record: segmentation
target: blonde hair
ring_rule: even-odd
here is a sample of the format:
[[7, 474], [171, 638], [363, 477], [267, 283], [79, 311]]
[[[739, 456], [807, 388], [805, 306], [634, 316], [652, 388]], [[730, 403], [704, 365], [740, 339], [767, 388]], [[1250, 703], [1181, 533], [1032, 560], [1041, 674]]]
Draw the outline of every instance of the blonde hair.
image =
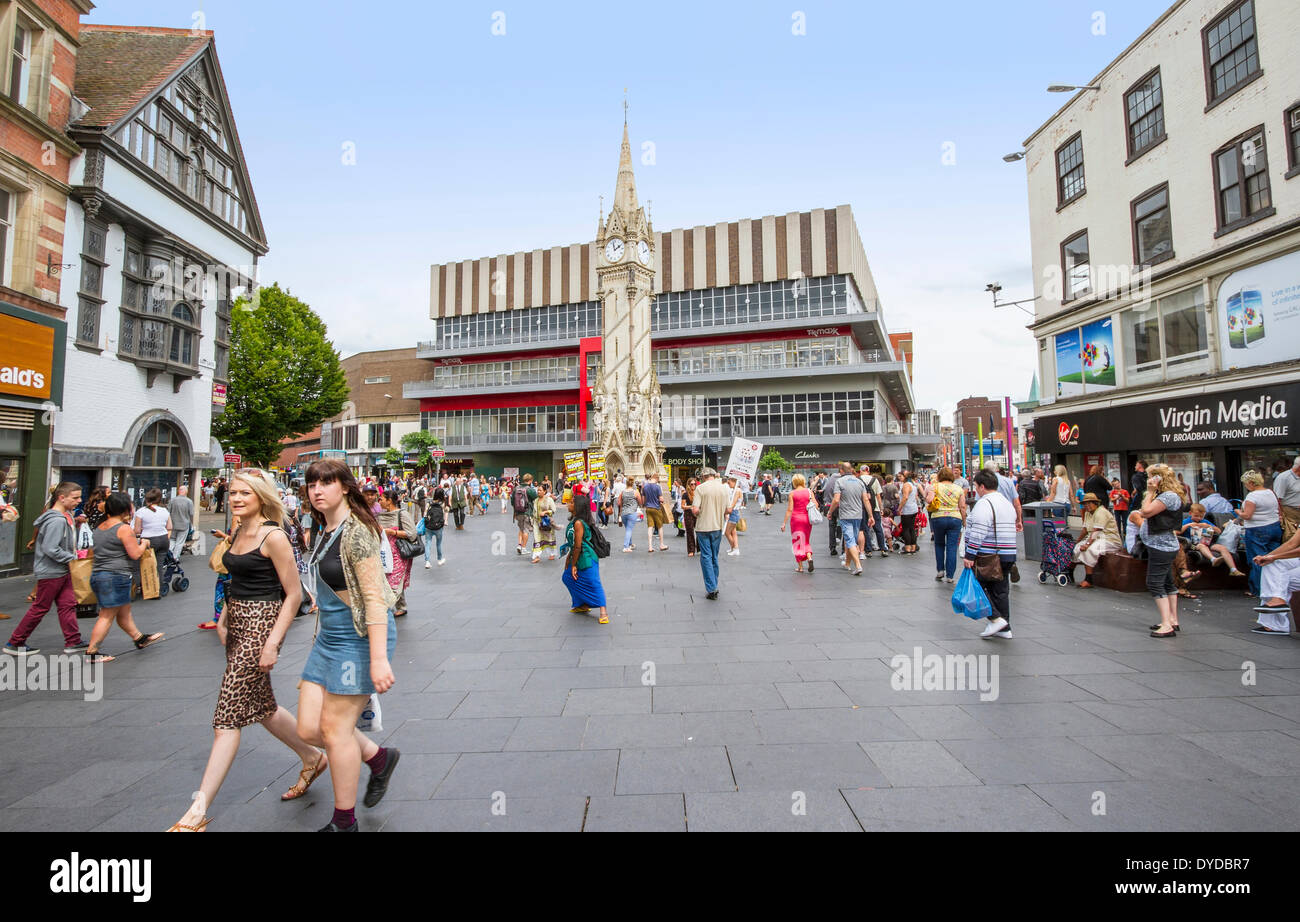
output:
[[1054, 475], [1058, 477], [1068, 477], [1068, 471], [1064, 464], [1058, 464], [1054, 469]]
[[1198, 502], [1191, 505], [1189, 510], [1191, 514], [1198, 514], [1202, 516], [1206, 515], [1206, 509], [1204, 505]]
[[792, 478], [791, 483], [792, 489], [798, 489], [804, 487], [806, 483], [806, 479], [802, 474], [796, 473]]
[[[1178, 479], [1171, 467], [1163, 462], [1147, 466], [1148, 482], [1147, 495], [1154, 496], [1162, 492], [1174, 492], [1181, 500], [1185, 507], [1191, 502], [1186, 485]], [[1159, 478], [1160, 483], [1158, 488], [1151, 486], [1151, 479], [1153, 475]]]
[[258, 498], [261, 505], [260, 518], [265, 521], [272, 521], [279, 525], [283, 523], [286, 517], [284, 506], [270, 475], [258, 469], [241, 469], [234, 472], [230, 479], [232, 483], [237, 480], [246, 483]]
[[1258, 471], [1250, 470], [1243, 474], [1241, 478], [1242, 483], [1254, 489], [1262, 489], [1264, 485], [1264, 478]]

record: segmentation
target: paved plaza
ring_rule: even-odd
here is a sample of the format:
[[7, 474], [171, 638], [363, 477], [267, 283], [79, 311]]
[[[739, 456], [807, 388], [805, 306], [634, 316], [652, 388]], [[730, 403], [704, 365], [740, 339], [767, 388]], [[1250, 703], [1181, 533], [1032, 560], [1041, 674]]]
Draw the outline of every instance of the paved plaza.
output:
[[[813, 576], [795, 574], [778, 516], [751, 516], [741, 557], [722, 559], [721, 599], [705, 600], [697, 561], [671, 536], [669, 552], [646, 555], [644, 528], [638, 528], [636, 554], [620, 554], [621, 529], [607, 529], [615, 553], [601, 565], [612, 623], [569, 613], [558, 565], [516, 557], [509, 517], [491, 513], [446, 534], [446, 567], [416, 570], [394, 660], [397, 686], [383, 698], [383, 741], [404, 754], [386, 799], [375, 810], [357, 809], [362, 830], [1293, 830], [1300, 823], [1300, 639], [1252, 635], [1249, 599], [1211, 592], [1182, 607], [1183, 633], [1172, 643], [1147, 636], [1155, 611], [1149, 597], [1039, 585], [1032, 573], [1012, 591], [1012, 641], [981, 641], [980, 624], [952, 614], [947, 586], [935, 582], [928, 535], [917, 557], [868, 560], [863, 578], [849, 577], [827, 553], [825, 525], [814, 529], [818, 568]], [[0, 691], [0, 830], [163, 830], [183, 813], [203, 771], [224, 653], [215, 636], [195, 627], [211, 607], [213, 576], [202, 559], [186, 558], [191, 591], [134, 607], [142, 629], [167, 631], [167, 641], [138, 653], [116, 627], [103, 649], [120, 657], [105, 668], [103, 700], [87, 703], [78, 692]], [[246, 729], [240, 754], [212, 810], [212, 830], [315, 830], [330, 820], [332, 801], [328, 776], [297, 803], [279, 802], [300, 768], [292, 754], [257, 726]], [[997, 699], [981, 700], [980, 690], [899, 689], [892, 658], [997, 653]], [[312, 637], [312, 619], [294, 624], [273, 677], [281, 704], [296, 708], [296, 681]], [[0, 581], [0, 609], [18, 618], [31, 579]], [[29, 642], [49, 653], [61, 652], [62, 638], [51, 614]]]

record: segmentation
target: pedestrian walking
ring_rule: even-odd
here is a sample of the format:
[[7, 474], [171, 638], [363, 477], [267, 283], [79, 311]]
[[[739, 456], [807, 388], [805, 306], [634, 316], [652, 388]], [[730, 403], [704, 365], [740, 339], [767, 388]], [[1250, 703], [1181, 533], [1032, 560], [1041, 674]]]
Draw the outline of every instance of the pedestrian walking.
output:
[[447, 495], [440, 486], [434, 489], [423, 518], [424, 526], [425, 568], [431, 568], [436, 545], [436, 559], [439, 566], [443, 566], [446, 562], [443, 553], [443, 534], [446, 522]]
[[216, 513], [224, 512], [225, 507], [225, 499], [227, 492], [227, 486], [225, 478], [218, 478], [214, 490], [214, 496], [215, 508], [212, 510]]
[[390, 546], [393, 563], [392, 571], [387, 576], [388, 583], [396, 595], [395, 618], [407, 615], [405, 592], [410, 584], [411, 559], [405, 558], [399, 553], [399, 540], [416, 540], [416, 528], [405, 509], [401, 508], [397, 491], [389, 488], [380, 498], [381, 510], [377, 520]]
[[623, 553], [629, 553], [634, 551], [633, 534], [639, 508], [637, 491], [633, 485], [627, 484], [620, 479], [616, 484], [615, 491], [619, 517], [624, 527], [624, 542]]
[[463, 477], [458, 476], [452, 483], [450, 489], [450, 506], [456, 530], [464, 530], [464, 524], [468, 506], [468, 487]]
[[28, 647], [26, 642], [52, 607], [56, 608], [58, 620], [64, 636], [64, 654], [83, 654], [88, 646], [82, 642], [76, 614], [76, 601], [69, 564], [77, 558], [73, 513], [81, 502], [82, 490], [78, 484], [63, 481], [55, 487], [55, 507], [41, 514], [36, 523], [38, 533], [33, 572], [37, 582], [35, 600], [15, 629], [4, 649], [5, 653], [15, 656], [38, 654], [40, 649]]
[[397, 637], [394, 609], [396, 597], [385, 579], [379, 553], [383, 533], [360, 492], [351, 471], [339, 460], [325, 459], [311, 464], [305, 477], [314, 514], [320, 517], [321, 531], [308, 564], [319, 612], [318, 632], [303, 670], [298, 709], [298, 735], [309, 745], [325, 748], [334, 792], [334, 814], [322, 832], [357, 832], [355, 809], [362, 761], [371, 771], [363, 803], [372, 808], [383, 798], [401, 752], [380, 747], [355, 728], [370, 695], [386, 693], [395, 683], [391, 663]]
[[1279, 501], [1282, 528], [1285, 538], [1289, 539], [1292, 533], [1300, 528], [1300, 453], [1293, 460], [1291, 468], [1280, 473], [1274, 478], [1272, 488]]
[[698, 544], [696, 536], [696, 515], [692, 508], [695, 502], [695, 493], [698, 487], [698, 480], [690, 477], [682, 493], [682, 509], [684, 532], [687, 544], [687, 557], [694, 557], [698, 552]]
[[729, 474], [726, 479], [729, 496], [725, 536], [731, 549], [727, 552], [727, 556], [740, 556], [738, 533], [744, 505], [744, 491], [739, 487], [737, 478]]
[[1283, 537], [1281, 521], [1281, 508], [1277, 494], [1265, 487], [1262, 474], [1257, 471], [1248, 471], [1240, 477], [1248, 492], [1242, 504], [1239, 515], [1244, 525], [1244, 538], [1246, 554], [1249, 565], [1249, 588], [1246, 595], [1258, 598], [1261, 588], [1261, 569], [1254, 561], [1256, 557], [1269, 554], [1281, 545]]
[[858, 551], [858, 536], [865, 513], [864, 501], [867, 489], [859, 477], [855, 476], [851, 464], [842, 461], [835, 484], [830, 509], [837, 517], [845, 549], [844, 568], [850, 570], [854, 576], [860, 576], [863, 571]]
[[562, 581], [571, 594], [571, 613], [587, 613], [593, 608], [599, 609], [599, 623], [608, 624], [607, 599], [600, 579], [599, 562], [593, 543], [592, 533], [595, 528], [591, 512], [591, 498], [584, 485], [575, 483], [567, 505], [571, 517], [566, 527], [566, 542], [559, 550], [566, 555]]
[[818, 495], [827, 518], [829, 526], [829, 552], [832, 557], [839, 557], [843, 561], [845, 554], [842, 531], [839, 526], [839, 512], [838, 507], [834, 502], [834, 495], [837, 488], [840, 474], [837, 468], [829, 477], [822, 478], [822, 487]]
[[94, 545], [91, 586], [97, 598], [99, 609], [85, 656], [89, 662], [110, 662], [115, 658], [99, 653], [100, 648], [114, 622], [128, 635], [137, 649], [143, 649], [163, 639], [163, 632], [146, 634], [135, 625], [131, 609], [131, 586], [138, 580], [139, 560], [150, 543], [137, 537], [129, 524], [134, 510], [129, 498], [124, 492], [111, 493], [105, 502], [105, 520], [93, 533]]
[[[912, 472], [902, 470], [899, 475], [901, 482], [899, 494], [899, 515], [902, 520], [904, 551], [903, 555], [915, 554], [918, 550], [916, 520], [921, 508], [920, 497]], [[992, 475], [995, 483], [996, 485], [996, 475]]]
[[951, 468], [945, 467], [939, 471], [930, 517], [931, 528], [935, 539], [936, 581], [945, 580], [949, 583], [954, 583], [961, 534], [966, 522], [968, 510], [964, 491], [954, 484], [955, 477]]
[[790, 527], [792, 548], [796, 563], [796, 572], [803, 573], [803, 561], [807, 561], [809, 574], [815, 571], [811, 546], [811, 523], [809, 517], [809, 506], [815, 506], [816, 501], [811, 491], [805, 487], [806, 480], [803, 475], [795, 473], [790, 484], [792, 488], [787, 500], [787, 512], [781, 528], [783, 532]]
[[167, 510], [172, 527], [170, 549], [172, 556], [179, 562], [186, 545], [191, 537], [195, 511], [194, 504], [188, 495], [189, 487], [183, 484], [167, 504]]
[[981, 469], [972, 477], [978, 499], [967, 518], [966, 547], [963, 562], [965, 568], [976, 570], [976, 578], [988, 597], [992, 607], [987, 624], [981, 633], [982, 638], [1012, 639], [1010, 624], [1010, 575], [1017, 558], [1017, 546], [1014, 508], [1000, 492], [996, 473]]
[[152, 488], [146, 493], [144, 506], [136, 510], [134, 529], [136, 535], [144, 539], [152, 546], [159, 561], [164, 558], [170, 545], [170, 537], [174, 529], [167, 507], [162, 505], [163, 495], [160, 488]]
[[469, 515], [473, 515], [480, 506], [480, 500], [482, 485], [477, 473], [472, 473], [466, 486], [467, 492], [467, 509]]
[[[532, 553], [532, 563], [539, 563], [544, 549], [549, 549], [549, 560], [555, 560], [557, 556], [554, 526], [554, 518], [556, 511], [556, 504], [549, 486], [543, 483], [534, 510], [534, 529], [537, 536]], [[584, 497], [590, 499], [589, 495], [584, 493]], [[590, 507], [590, 502], [582, 503]], [[573, 493], [569, 496], [572, 500]]]
[[875, 550], [879, 552], [882, 558], [889, 556], [886, 537], [883, 527], [883, 486], [867, 464], [862, 464], [859, 474], [866, 487], [872, 510], [872, 521], [869, 527], [864, 526], [861, 550], [866, 558], [872, 557], [874, 537]]
[[533, 510], [538, 495], [537, 490], [533, 485], [533, 474], [524, 474], [522, 480], [511, 490], [511, 504], [514, 514], [514, 520], [517, 531], [517, 554], [522, 555], [526, 547], [531, 543], [536, 543], [537, 539], [533, 517]]
[[255, 469], [243, 469], [232, 475], [227, 496], [231, 511], [241, 524], [236, 538], [221, 559], [229, 574], [228, 600], [216, 631], [226, 648], [226, 663], [213, 720], [214, 739], [200, 786], [187, 813], [167, 831], [202, 832], [212, 819], [206, 815], [238, 753], [242, 729], [258, 722], [296, 754], [303, 765], [298, 781], [280, 799], [289, 800], [301, 798], [329, 764], [325, 754], [304, 742], [298, 734], [296, 717], [276, 702], [271, 680], [285, 636], [302, 603], [302, 583], [291, 539], [283, 527], [290, 519], [267, 475]]
[[728, 515], [728, 505], [732, 492], [718, 478], [717, 471], [705, 466], [701, 471], [700, 476], [702, 481], [695, 490], [692, 508], [695, 518], [695, 537], [699, 547], [699, 555], [703, 579], [706, 590], [706, 598], [716, 601], [719, 597], [719, 576], [718, 555], [721, 545], [723, 524]]
[[659, 473], [651, 473], [641, 489], [641, 498], [644, 504], [647, 530], [647, 543], [650, 554], [655, 551], [654, 542], [657, 535], [659, 543], [658, 550], [665, 551], [669, 548], [664, 540], [663, 529], [668, 524], [668, 518], [663, 506], [663, 498], [662, 489], [658, 482]]
[[775, 491], [770, 475], [764, 478], [759, 490], [761, 499], [760, 502], [760, 512], [765, 515], [770, 515], [771, 508], [774, 503]]

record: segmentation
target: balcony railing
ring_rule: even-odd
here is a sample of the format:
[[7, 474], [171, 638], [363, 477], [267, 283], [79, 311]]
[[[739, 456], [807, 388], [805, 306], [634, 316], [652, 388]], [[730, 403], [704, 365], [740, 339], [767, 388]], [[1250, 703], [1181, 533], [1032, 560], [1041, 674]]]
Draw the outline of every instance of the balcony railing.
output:
[[595, 434], [584, 430], [559, 430], [546, 432], [502, 433], [439, 434], [439, 440], [445, 447], [461, 447], [491, 445], [533, 445], [551, 443], [585, 445], [590, 443]]
[[403, 396], [407, 398], [425, 397], [438, 392], [536, 387], [548, 385], [577, 385], [579, 381], [578, 369], [575, 365], [570, 367], [538, 370], [502, 372], [483, 374], [450, 375], [422, 381], [408, 382], [403, 386]]
[[847, 362], [791, 363], [771, 360], [784, 356], [761, 355], [754, 356], [740, 355], [748, 361], [736, 361], [735, 357], [719, 356], [708, 361], [682, 360], [675, 362], [664, 360], [656, 362], [656, 373], [661, 381], [673, 381], [685, 379], [696, 379], [700, 376], [792, 372], [814, 374], [850, 373], [883, 363], [894, 363], [898, 361], [889, 353], [883, 350], [866, 350], [857, 358]]

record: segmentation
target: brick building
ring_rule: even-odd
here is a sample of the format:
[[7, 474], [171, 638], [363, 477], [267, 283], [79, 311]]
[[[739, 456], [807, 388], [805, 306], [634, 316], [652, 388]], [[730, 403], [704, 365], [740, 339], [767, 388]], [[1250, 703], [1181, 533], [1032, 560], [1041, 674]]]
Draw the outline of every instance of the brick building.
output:
[[416, 348], [380, 350], [358, 353], [341, 360], [349, 390], [349, 400], [342, 413], [321, 424], [320, 451], [346, 452], [345, 461], [358, 476], [377, 475], [386, 464], [384, 457], [390, 448], [399, 448], [402, 436], [420, 429], [420, 401], [402, 396], [404, 387], [425, 377], [428, 363], [416, 358]]
[[81, 18], [95, 6], [86, 0], [10, 0], [0, 4], [0, 199], [0, 495], [22, 512], [17, 522], [0, 522], [0, 575], [17, 572], [32, 555], [23, 555], [17, 535], [30, 534], [32, 522], [42, 509], [50, 466], [51, 408], [62, 402], [66, 322], [60, 299], [68, 202], [70, 165], [80, 148], [64, 133], [76, 105], [73, 94], [76, 63], [81, 43]]

